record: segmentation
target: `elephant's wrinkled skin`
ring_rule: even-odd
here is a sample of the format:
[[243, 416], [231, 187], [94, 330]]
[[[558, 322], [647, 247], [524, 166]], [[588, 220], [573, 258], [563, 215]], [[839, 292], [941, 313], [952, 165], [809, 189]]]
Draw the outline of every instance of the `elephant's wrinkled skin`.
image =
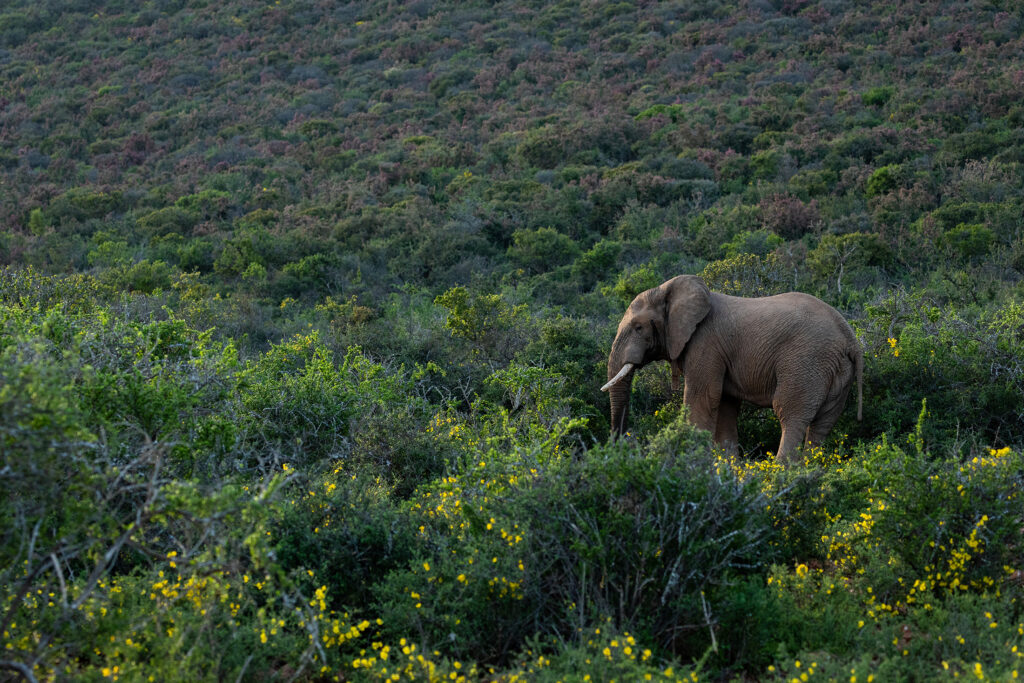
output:
[[835, 309], [813, 296], [796, 292], [761, 298], [741, 298], [711, 292], [697, 276], [681, 275], [638, 295], [631, 303], [618, 328], [608, 361], [609, 383], [602, 387], [610, 393], [613, 438], [626, 431], [632, 377], [635, 370], [654, 360], [666, 360], [671, 364], [673, 389], [678, 391], [680, 375], [685, 378], [684, 403], [688, 406], [690, 422], [713, 433], [715, 442], [734, 452], [738, 447], [737, 418], [742, 400], [774, 410], [782, 425], [782, 435], [776, 458], [787, 463], [804, 442], [821, 444], [842, 412], [854, 377], [858, 384], [858, 419], [861, 419], [863, 358], [861, 347], [851, 327]]

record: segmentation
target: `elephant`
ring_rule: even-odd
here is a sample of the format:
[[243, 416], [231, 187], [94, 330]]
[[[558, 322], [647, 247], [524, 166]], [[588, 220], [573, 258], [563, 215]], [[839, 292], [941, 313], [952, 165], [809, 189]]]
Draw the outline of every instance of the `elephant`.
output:
[[754, 299], [711, 292], [698, 276], [682, 274], [636, 296], [621, 320], [608, 358], [608, 382], [601, 389], [610, 393], [612, 439], [626, 432], [633, 372], [651, 361], [664, 360], [670, 362], [673, 391], [679, 391], [681, 375], [684, 380], [683, 398], [691, 424], [711, 432], [714, 442], [733, 454], [739, 449], [737, 421], [742, 401], [773, 409], [783, 428], [776, 457], [779, 462], [789, 465], [805, 442], [821, 445], [842, 412], [855, 376], [857, 381], [857, 419], [862, 420], [863, 351], [854, 331], [837, 310], [817, 298], [799, 291]]

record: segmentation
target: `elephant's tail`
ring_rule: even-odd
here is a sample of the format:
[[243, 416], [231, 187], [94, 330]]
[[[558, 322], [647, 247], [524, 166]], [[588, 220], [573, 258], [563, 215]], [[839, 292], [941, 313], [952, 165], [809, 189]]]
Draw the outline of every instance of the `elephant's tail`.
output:
[[862, 421], [862, 410], [863, 396], [862, 392], [863, 376], [863, 368], [864, 364], [863, 353], [859, 340], [855, 340], [849, 351], [850, 358], [854, 362], [857, 385], [857, 420]]

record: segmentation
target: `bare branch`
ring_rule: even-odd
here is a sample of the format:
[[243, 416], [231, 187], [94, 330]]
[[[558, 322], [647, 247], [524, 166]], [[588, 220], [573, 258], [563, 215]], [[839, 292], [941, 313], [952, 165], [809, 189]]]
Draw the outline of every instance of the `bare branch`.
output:
[[6, 660], [0, 660], [0, 669], [5, 669], [14, 671], [21, 675], [25, 680], [31, 683], [36, 683], [36, 679], [33, 674], [30, 668], [24, 664], [17, 662]]

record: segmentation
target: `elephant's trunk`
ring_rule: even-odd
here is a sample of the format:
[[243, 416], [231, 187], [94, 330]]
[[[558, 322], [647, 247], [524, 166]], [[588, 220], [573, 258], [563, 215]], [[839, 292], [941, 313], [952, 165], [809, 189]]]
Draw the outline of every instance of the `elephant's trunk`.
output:
[[621, 329], [613, 342], [609, 357], [607, 369], [608, 382], [600, 389], [609, 393], [611, 408], [611, 438], [615, 438], [626, 433], [632, 381], [635, 372], [643, 363], [644, 347]]
[[627, 428], [631, 388], [632, 378], [632, 371], [629, 375], [608, 389], [611, 407], [611, 434], [613, 438], [620, 436], [625, 433]]

